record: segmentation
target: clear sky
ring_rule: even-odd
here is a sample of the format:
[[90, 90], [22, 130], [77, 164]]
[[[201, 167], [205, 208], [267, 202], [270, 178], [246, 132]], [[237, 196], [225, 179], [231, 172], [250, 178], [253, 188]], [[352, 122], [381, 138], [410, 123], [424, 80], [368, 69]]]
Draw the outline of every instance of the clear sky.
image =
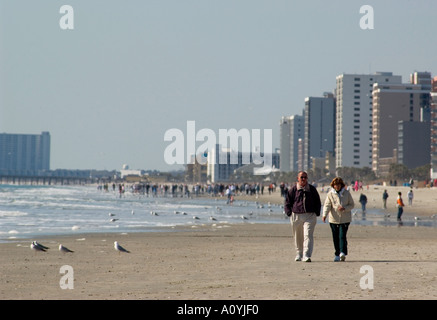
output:
[[[74, 0], [56, 1], [50, 0], [0, 0], [0, 132], [38, 134], [45, 130], [51, 133], [51, 169], [120, 169], [124, 163], [134, 169], [174, 170], [182, 167], [166, 165], [163, 152], [170, 143], [163, 140], [165, 132], [173, 127], [186, 132], [187, 121], [195, 120], [196, 130], [208, 128], [218, 133], [218, 129], [273, 129], [273, 147], [279, 147], [279, 122], [282, 116], [301, 114], [306, 96], [321, 96], [325, 91], [334, 91], [336, 76], [345, 73], [373, 73], [377, 71], [388, 71], [402, 76], [404, 82], [409, 82], [409, 74], [415, 71], [429, 71], [434, 77], [437, 72], [437, 42], [436, 38], [437, 0], [385, 0], [372, 1], [342, 0], [293, 1], [289, 0]], [[59, 23], [65, 14], [58, 12], [64, 3], [74, 8], [74, 30], [62, 30]], [[372, 5], [374, 16], [374, 29], [362, 30], [359, 20], [365, 15], [359, 11], [362, 5]]]

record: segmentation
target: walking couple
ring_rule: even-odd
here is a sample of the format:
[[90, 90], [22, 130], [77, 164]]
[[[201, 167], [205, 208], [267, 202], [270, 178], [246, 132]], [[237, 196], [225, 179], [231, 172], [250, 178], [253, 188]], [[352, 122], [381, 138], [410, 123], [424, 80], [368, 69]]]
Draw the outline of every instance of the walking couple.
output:
[[[300, 261], [311, 262], [311, 258], [314, 242], [313, 237], [314, 231], [317, 221], [317, 216], [320, 216], [322, 206], [319, 194], [314, 186], [308, 183], [308, 174], [304, 171], [300, 171], [297, 178], [297, 182], [287, 193], [285, 200], [285, 212], [290, 218], [297, 254], [295, 260]], [[326, 223], [326, 218], [329, 214], [329, 221], [332, 233], [335, 251], [334, 261], [344, 261], [348, 252], [347, 247], [347, 233], [349, 225], [351, 221], [351, 211], [354, 207], [354, 202], [350, 193], [345, 187], [343, 180], [339, 176], [332, 180], [331, 185], [332, 189], [327, 195], [323, 208], [323, 213], [322, 220]]]

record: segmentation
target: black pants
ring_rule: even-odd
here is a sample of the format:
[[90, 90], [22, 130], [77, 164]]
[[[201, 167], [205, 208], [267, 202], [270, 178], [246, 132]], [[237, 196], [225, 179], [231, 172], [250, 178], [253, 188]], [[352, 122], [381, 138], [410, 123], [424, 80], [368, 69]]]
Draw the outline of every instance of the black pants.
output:
[[341, 252], [345, 254], [346, 255], [348, 254], [347, 241], [347, 233], [350, 223], [346, 223], [338, 224], [330, 223], [335, 251], [335, 256], [339, 256]]

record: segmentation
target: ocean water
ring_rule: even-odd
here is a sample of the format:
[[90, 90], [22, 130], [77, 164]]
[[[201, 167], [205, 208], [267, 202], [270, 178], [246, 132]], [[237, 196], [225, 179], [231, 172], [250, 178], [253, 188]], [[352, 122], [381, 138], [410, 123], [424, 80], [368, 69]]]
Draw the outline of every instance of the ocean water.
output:
[[282, 206], [264, 204], [260, 204], [255, 201], [235, 201], [233, 205], [228, 205], [225, 197], [197, 196], [186, 198], [159, 195], [155, 197], [134, 193], [128, 190], [120, 197], [118, 191], [108, 191], [99, 190], [94, 186], [49, 186], [27, 185], [0, 185], [0, 241], [15, 239], [35, 238], [48, 235], [69, 235], [77, 233], [102, 232], [149, 232], [179, 226], [192, 226], [208, 224], [229, 223], [288, 223], [284, 216]]
[[[233, 224], [242, 223], [275, 223], [288, 224], [289, 220], [284, 215], [282, 206], [256, 202], [255, 195], [252, 201], [245, 201], [236, 199], [233, 205], [228, 205], [226, 197], [214, 197], [205, 195], [198, 197], [185, 198], [159, 195], [155, 197], [134, 193], [128, 190], [120, 197], [118, 191], [105, 191], [99, 190], [94, 186], [47, 186], [25, 185], [0, 185], [0, 242], [18, 239], [37, 238], [42, 236], [53, 235], [68, 235], [93, 232], [118, 233], [127, 232], [149, 232], [166, 230], [171, 231], [178, 226], [188, 226], [209, 225], [225, 223]], [[352, 224], [367, 225], [375, 225], [422, 226], [437, 227], [437, 219], [425, 219], [415, 220], [411, 217], [403, 217], [402, 224], [396, 223], [396, 217], [385, 217], [383, 210], [368, 210], [367, 214], [363, 216], [360, 209], [354, 209]], [[318, 223], [323, 223], [319, 216]]]

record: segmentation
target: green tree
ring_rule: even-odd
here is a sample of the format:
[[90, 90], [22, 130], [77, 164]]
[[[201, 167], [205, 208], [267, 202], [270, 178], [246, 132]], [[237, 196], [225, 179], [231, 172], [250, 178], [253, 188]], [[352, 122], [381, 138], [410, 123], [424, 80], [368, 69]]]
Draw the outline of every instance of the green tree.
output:
[[374, 173], [371, 168], [367, 167], [360, 168], [348, 167], [341, 167], [337, 169], [337, 172], [338, 176], [342, 177], [345, 182], [348, 183], [358, 180], [360, 180], [368, 183], [368, 182], [376, 180], [376, 177]]
[[411, 174], [411, 177], [415, 180], [429, 180], [430, 178], [430, 170], [431, 166], [430, 164], [426, 164], [426, 165], [415, 168], [410, 170]]
[[396, 163], [392, 163], [391, 165], [390, 163], [388, 178], [395, 180], [398, 180], [403, 181], [407, 180], [411, 177], [411, 173], [407, 166], [400, 164]]

